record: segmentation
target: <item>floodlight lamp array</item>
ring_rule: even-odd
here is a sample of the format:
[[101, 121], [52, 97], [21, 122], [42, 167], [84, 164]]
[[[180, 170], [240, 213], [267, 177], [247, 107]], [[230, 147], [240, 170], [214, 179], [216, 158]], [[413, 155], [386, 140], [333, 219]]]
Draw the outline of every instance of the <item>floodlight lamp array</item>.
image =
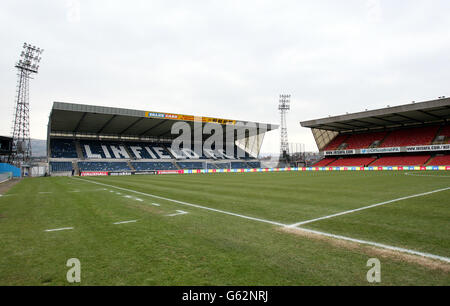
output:
[[22, 52], [21, 52], [19, 61], [16, 65], [17, 68], [25, 70], [30, 72], [37, 73], [39, 68], [39, 63], [43, 57], [39, 56], [43, 53], [44, 50], [35, 46], [30, 44], [24, 43]]

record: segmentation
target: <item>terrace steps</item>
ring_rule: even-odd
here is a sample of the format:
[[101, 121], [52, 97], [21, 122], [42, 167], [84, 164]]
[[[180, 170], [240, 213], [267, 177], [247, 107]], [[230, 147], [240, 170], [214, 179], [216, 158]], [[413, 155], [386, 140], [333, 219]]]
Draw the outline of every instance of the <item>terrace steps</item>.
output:
[[76, 151], [78, 158], [79, 159], [83, 160], [84, 158], [80, 143], [78, 140], [73, 141], [75, 142]]

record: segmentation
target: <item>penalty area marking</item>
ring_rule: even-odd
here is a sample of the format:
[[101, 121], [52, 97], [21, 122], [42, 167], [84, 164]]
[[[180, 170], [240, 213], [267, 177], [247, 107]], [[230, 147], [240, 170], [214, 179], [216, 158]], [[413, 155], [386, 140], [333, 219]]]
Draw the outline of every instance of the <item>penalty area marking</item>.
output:
[[[279, 226], [287, 228], [290, 228], [289, 225], [273, 221], [257, 218], [247, 216], [221, 210], [198, 205], [154, 195], [133, 190], [125, 188], [93, 181], [91, 181], [79, 178], [74, 178], [74, 179], [105, 186], [120, 189], [125, 191], [132, 192], [143, 195], [184, 205], [198, 208], [216, 212], [246, 219]], [[400, 252], [411, 254], [433, 259], [437, 259], [445, 262], [450, 263], [450, 258], [432, 254], [417, 251], [383, 244], [375, 242], [356, 239], [348, 237], [332, 234], [296, 227], [293, 229], [301, 230], [323, 236], [328, 237], [334, 238], [340, 240], [344, 240], [351, 241], [362, 244], [370, 245], [385, 249], [396, 250]]]
[[162, 206], [160, 204], [156, 203], [151, 203], [151, 205], [156, 206]]
[[123, 221], [112, 223], [116, 225], [119, 224], [134, 223], [138, 221], [136, 220], [131, 220], [127, 221]]
[[449, 190], [450, 188], [450, 187], [446, 187], [448, 188], [444, 188], [423, 193], [407, 196], [387, 201], [382, 202], [367, 206], [338, 213], [313, 219], [300, 222], [289, 225], [289, 227], [295, 227], [311, 223], [318, 221], [335, 217], [360, 211], [368, 209], [375, 207], [384, 205], [404, 200], [412, 198], [419, 197], [439, 192]]
[[64, 230], [71, 230], [74, 228], [72, 227], [65, 227], [65, 228], [49, 229], [45, 230], [45, 232], [61, 231]]

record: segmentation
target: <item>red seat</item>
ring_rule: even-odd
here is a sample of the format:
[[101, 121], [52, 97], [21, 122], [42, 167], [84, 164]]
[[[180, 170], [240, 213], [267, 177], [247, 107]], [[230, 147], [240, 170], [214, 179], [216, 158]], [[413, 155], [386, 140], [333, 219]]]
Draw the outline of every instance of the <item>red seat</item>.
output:
[[356, 149], [367, 148], [373, 143], [378, 140], [380, 141], [386, 136], [387, 132], [375, 132], [371, 133], [367, 133], [357, 134], [351, 135], [345, 142], [349, 145], [345, 148], [347, 149]]
[[382, 157], [375, 161], [371, 166], [421, 166], [425, 164], [428, 160], [430, 157], [430, 155], [416, 155], [412, 156], [390, 156]]
[[321, 160], [313, 165], [313, 167], [324, 167], [326, 166], [333, 161], [337, 159], [335, 158], [325, 158]]
[[345, 166], [367, 166], [373, 162], [376, 158], [368, 157], [358, 158], [353, 157], [349, 157], [345, 158], [339, 159], [327, 165], [330, 166], [336, 167]]
[[429, 166], [449, 166], [450, 164], [450, 155], [445, 155], [443, 156], [437, 156], [432, 159], [431, 162], [428, 163]]
[[386, 138], [380, 146], [381, 147], [390, 147], [413, 146], [428, 145], [432, 143], [432, 142], [436, 136], [439, 126], [430, 126], [428, 127], [412, 128], [396, 130], [391, 132]]
[[347, 135], [337, 135], [326, 147], [324, 150], [325, 151], [336, 150], [344, 141], [349, 136]]
[[445, 136], [447, 139], [447, 143], [450, 143], [450, 125], [445, 125], [438, 134], [438, 136]]

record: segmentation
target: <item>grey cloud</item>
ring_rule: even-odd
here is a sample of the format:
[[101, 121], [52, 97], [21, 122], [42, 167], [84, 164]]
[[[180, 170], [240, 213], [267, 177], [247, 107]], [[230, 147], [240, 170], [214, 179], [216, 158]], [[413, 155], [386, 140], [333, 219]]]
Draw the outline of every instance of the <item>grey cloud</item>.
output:
[[[288, 116], [289, 139], [294, 143], [306, 143], [308, 150], [316, 149], [310, 131], [299, 126], [299, 121], [361, 110], [435, 98], [448, 93], [450, 37], [448, 30], [450, 23], [446, 15], [450, 8], [449, 1], [388, 0], [303, 1], [79, 1], [79, 18], [74, 18], [72, 10], [77, 14], [77, 1], [43, 1], [5, 0], [0, 5], [0, 36], [2, 43], [0, 62], [0, 96], [3, 108], [0, 117], [0, 134], [9, 135], [14, 100], [15, 78], [14, 64], [24, 40], [45, 48], [40, 73], [31, 83], [32, 125], [32, 138], [45, 138], [48, 115], [54, 100], [242, 119], [273, 123], [278, 123], [277, 101], [278, 93], [292, 93], [292, 109]], [[264, 152], [277, 152], [279, 147], [277, 131], [267, 134], [263, 148]]]

